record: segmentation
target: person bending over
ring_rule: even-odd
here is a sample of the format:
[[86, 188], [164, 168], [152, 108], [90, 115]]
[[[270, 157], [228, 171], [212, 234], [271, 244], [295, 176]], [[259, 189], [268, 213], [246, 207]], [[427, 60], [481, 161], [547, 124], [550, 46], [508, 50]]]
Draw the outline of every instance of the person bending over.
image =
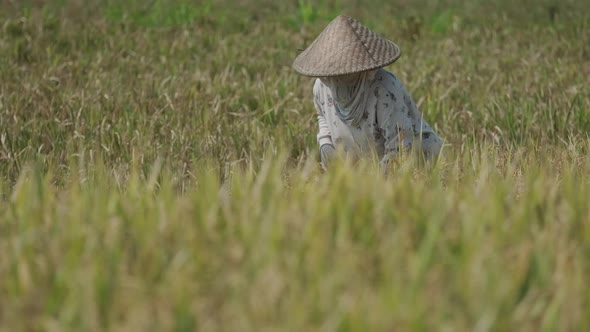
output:
[[293, 64], [294, 69], [304, 75], [316, 78], [313, 87], [313, 98], [318, 120], [319, 130], [317, 140], [320, 150], [322, 164], [325, 168], [338, 149], [342, 149], [346, 154], [355, 158], [365, 156], [371, 151], [377, 154], [384, 167], [390, 159], [396, 158], [402, 150], [410, 150], [416, 144], [422, 149], [425, 159], [437, 158], [442, 146], [442, 141], [428, 123], [424, 120], [413, 99], [400, 80], [391, 72], [383, 68], [397, 60], [401, 54], [400, 48], [394, 43], [377, 35], [358, 21], [348, 16], [337, 16], [307, 48], [297, 56]]

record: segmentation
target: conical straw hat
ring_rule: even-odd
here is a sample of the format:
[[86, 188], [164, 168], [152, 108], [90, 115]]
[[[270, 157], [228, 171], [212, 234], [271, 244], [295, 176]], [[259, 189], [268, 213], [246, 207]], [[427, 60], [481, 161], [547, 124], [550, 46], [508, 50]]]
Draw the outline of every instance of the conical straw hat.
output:
[[337, 16], [303, 52], [298, 55], [293, 64], [294, 69], [304, 75], [316, 77], [334, 76], [366, 71], [386, 66], [396, 61], [401, 56], [401, 50], [396, 44], [377, 35], [364, 25], [349, 16]]

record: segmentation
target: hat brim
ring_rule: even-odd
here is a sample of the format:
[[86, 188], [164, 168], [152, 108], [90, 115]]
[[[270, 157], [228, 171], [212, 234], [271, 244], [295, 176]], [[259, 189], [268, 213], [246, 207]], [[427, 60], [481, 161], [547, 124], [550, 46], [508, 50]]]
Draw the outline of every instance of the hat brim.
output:
[[319, 77], [337, 76], [368, 71], [384, 67], [393, 63], [401, 57], [401, 49], [393, 42], [379, 36], [356, 20], [346, 16], [339, 16], [331, 22], [313, 42], [294, 59], [293, 66], [296, 71], [306, 76]]

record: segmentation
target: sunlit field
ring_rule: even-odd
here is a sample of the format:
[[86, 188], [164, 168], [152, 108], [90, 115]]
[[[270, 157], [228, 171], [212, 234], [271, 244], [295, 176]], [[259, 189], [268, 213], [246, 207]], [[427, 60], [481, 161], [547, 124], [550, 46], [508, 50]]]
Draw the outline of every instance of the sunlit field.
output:
[[[352, 0], [315, 1], [63, 0], [0, 1], [0, 331], [590, 331], [590, 47], [590, 1], [373, 1], [368, 4]], [[356, 162], [337, 160], [327, 172], [320, 167], [311, 79], [297, 74], [291, 67], [292, 60], [339, 14], [349, 14], [402, 47], [402, 58], [388, 68], [405, 83], [425, 117], [445, 142], [440, 159], [426, 164], [415, 153], [400, 157], [385, 173], [376, 160]]]

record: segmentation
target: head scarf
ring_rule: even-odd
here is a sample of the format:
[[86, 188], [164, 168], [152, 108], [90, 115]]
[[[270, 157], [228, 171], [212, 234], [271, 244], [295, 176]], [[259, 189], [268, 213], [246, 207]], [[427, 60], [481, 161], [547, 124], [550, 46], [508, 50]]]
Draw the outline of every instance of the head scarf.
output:
[[344, 75], [326, 77], [322, 77], [321, 80], [329, 89], [333, 99], [337, 114], [342, 121], [350, 125], [357, 126], [363, 116], [370, 91], [369, 86], [374, 77], [375, 71], [368, 71], [364, 72]]

